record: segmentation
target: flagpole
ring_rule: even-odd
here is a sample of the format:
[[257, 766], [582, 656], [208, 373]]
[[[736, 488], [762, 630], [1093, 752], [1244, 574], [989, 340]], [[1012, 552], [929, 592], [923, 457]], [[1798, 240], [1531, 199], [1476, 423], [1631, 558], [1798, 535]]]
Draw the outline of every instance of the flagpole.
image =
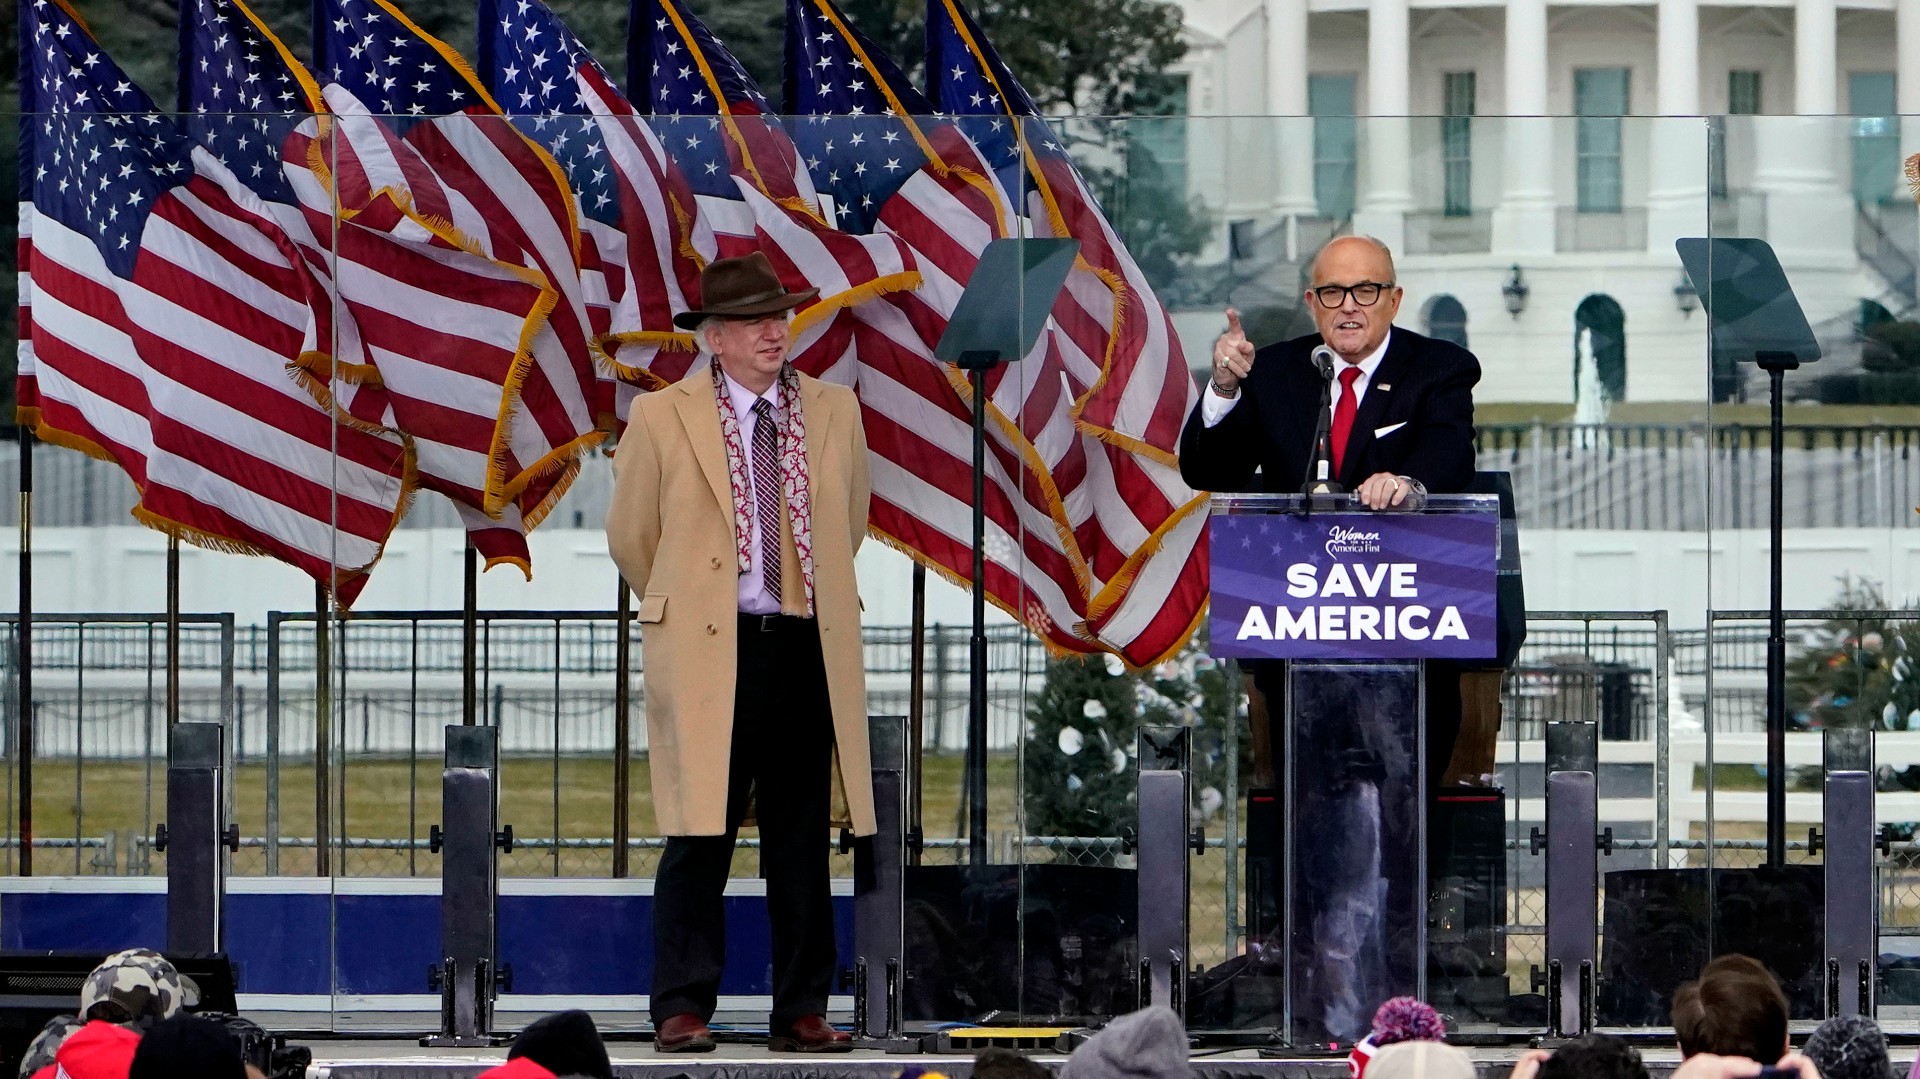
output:
[[181, 644], [180, 599], [180, 544], [177, 536], [169, 535], [166, 562], [166, 629], [167, 663], [165, 709], [166, 720], [169, 731], [180, 721], [180, 664], [179, 660]]
[[915, 560], [912, 571], [912, 591], [908, 742], [906, 761], [906, 819], [907, 857], [909, 864], [919, 864], [923, 833], [922, 779], [925, 706], [926, 567]]
[[325, 583], [316, 580], [315, 657], [316, 683], [315, 706], [315, 824], [316, 877], [331, 876], [330, 750], [331, 736], [331, 718], [330, 594]]
[[986, 365], [975, 361], [970, 370], [973, 401], [972, 540], [972, 623], [969, 644], [969, 703], [966, 784], [968, 800], [969, 863], [976, 867], [987, 865], [987, 706], [985, 620], [985, 451]]
[[624, 579], [616, 574], [618, 589], [616, 612], [613, 779], [614, 799], [612, 876], [623, 879], [629, 875], [630, 799], [630, 680], [629, 671], [631, 640], [630, 626], [631, 591]]
[[476, 726], [478, 702], [477, 671], [477, 583], [478, 575], [477, 552], [469, 541], [463, 548], [464, 579], [463, 590], [462, 646], [462, 724], [468, 726]]
[[21, 876], [32, 877], [33, 801], [32, 774], [35, 718], [32, 682], [32, 576], [33, 450], [35, 436], [31, 427], [23, 424], [19, 428], [19, 505], [18, 620], [16, 624], [17, 707], [15, 741], [18, 757], [19, 781], [18, 871]]

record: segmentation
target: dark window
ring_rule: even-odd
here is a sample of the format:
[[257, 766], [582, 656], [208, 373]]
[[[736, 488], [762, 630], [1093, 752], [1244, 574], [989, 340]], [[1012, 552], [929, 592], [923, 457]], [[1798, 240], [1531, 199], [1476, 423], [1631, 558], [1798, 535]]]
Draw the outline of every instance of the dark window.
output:
[[1580, 212], [1617, 213], [1622, 209], [1623, 190], [1622, 145], [1622, 117], [1628, 113], [1628, 68], [1582, 68], [1574, 71], [1575, 109], [1578, 116], [1576, 136], [1577, 170], [1577, 207]]
[[[1728, 75], [1727, 115], [1758, 115], [1761, 111], [1761, 72], [1756, 70], [1729, 70]], [[1725, 152], [1725, 124], [1720, 124], [1709, 142], [1710, 162], [1710, 191], [1715, 198], [1724, 198], [1728, 196], [1727, 164]]]
[[1624, 311], [1614, 299], [1604, 294], [1593, 294], [1585, 298], [1576, 308], [1575, 385], [1577, 395], [1580, 373], [1577, 366], [1582, 356], [1581, 336], [1585, 330], [1588, 340], [1586, 348], [1595, 366], [1601, 388], [1608, 403], [1624, 400], [1626, 381], [1626, 337], [1624, 331]]
[[1894, 72], [1853, 72], [1848, 74], [1849, 112], [1854, 115], [1852, 139], [1852, 188], [1856, 201], [1864, 206], [1901, 199], [1902, 167], [1899, 144], [1899, 120], [1896, 114], [1896, 85]]
[[1425, 322], [1427, 336], [1450, 342], [1468, 348], [1467, 323], [1467, 314], [1463, 305], [1454, 296], [1443, 294], [1432, 298], [1427, 305]]
[[1320, 216], [1341, 220], [1351, 217], [1355, 201], [1356, 175], [1357, 123], [1355, 118], [1357, 75], [1309, 75], [1309, 112], [1313, 116], [1314, 186], [1317, 211]]
[[1466, 216], [1472, 213], [1472, 121], [1476, 106], [1476, 77], [1473, 71], [1445, 73], [1443, 91], [1445, 113], [1441, 119], [1444, 197], [1444, 213], [1449, 216]]

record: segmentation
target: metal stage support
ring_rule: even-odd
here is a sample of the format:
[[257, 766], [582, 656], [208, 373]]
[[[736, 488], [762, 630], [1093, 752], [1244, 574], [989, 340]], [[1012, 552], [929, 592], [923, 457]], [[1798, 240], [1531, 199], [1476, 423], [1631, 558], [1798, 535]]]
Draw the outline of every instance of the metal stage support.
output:
[[919, 1040], [903, 1037], [902, 981], [904, 958], [904, 870], [907, 854], [905, 822], [907, 818], [908, 719], [901, 716], [870, 716], [869, 736], [877, 834], [855, 845], [855, 960], [852, 976], [855, 1045], [899, 1051], [919, 1047]]
[[225, 822], [223, 731], [219, 722], [181, 722], [172, 727], [167, 771], [166, 822], [157, 825], [153, 849], [167, 853], [167, 952], [172, 953], [208, 953], [222, 951], [222, 910], [226, 887], [227, 851], [238, 849], [238, 828]]
[[1530, 840], [1533, 854], [1546, 853], [1546, 953], [1545, 990], [1548, 1000], [1548, 1038], [1561, 1039], [1583, 1036], [1593, 1029], [1597, 967], [1598, 883], [1596, 848], [1611, 850], [1611, 828], [1604, 833], [1598, 831], [1597, 796], [1597, 726], [1587, 722], [1552, 722], [1547, 725], [1545, 833], [1535, 827]]
[[1190, 883], [1189, 847], [1195, 842], [1190, 826], [1189, 766], [1191, 755], [1191, 729], [1183, 726], [1144, 726], [1137, 729], [1138, 838], [1137, 857], [1137, 927], [1141, 975], [1141, 1004], [1167, 1006], [1184, 1017]]
[[1876, 847], [1887, 843], [1876, 831], [1873, 732], [1859, 729], [1827, 729], [1824, 733], [1824, 771], [1823, 835], [1815, 837], [1815, 850], [1824, 845], [1826, 1015], [1872, 1015], [1879, 931]]
[[429, 971], [429, 985], [442, 995], [440, 1034], [421, 1039], [423, 1047], [471, 1047], [498, 1044], [491, 1034], [493, 1003], [498, 990], [511, 988], [511, 971], [499, 969], [496, 960], [496, 926], [498, 883], [497, 853], [512, 849], [512, 826], [497, 831], [497, 741], [494, 727], [449, 724], [446, 730], [446, 753], [443, 780], [442, 824], [429, 828], [429, 849], [442, 855], [442, 961]]

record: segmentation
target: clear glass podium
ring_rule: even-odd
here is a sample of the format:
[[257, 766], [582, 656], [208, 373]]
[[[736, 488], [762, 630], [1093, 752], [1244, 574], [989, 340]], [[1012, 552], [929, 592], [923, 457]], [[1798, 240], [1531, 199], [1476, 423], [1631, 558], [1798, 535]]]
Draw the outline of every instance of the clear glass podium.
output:
[[1367, 1034], [1374, 1011], [1386, 999], [1406, 993], [1430, 999], [1429, 914], [1429, 873], [1438, 844], [1429, 841], [1429, 786], [1458, 726], [1457, 707], [1443, 747], [1428, 745], [1429, 702], [1449, 684], [1457, 703], [1458, 662], [1493, 658], [1497, 625], [1495, 591], [1501, 543], [1498, 498], [1490, 495], [1431, 495], [1417, 508], [1371, 512], [1351, 496], [1235, 495], [1214, 497], [1212, 650], [1248, 663], [1275, 719], [1272, 742], [1281, 816], [1274, 831], [1279, 852], [1249, 851], [1249, 863], [1271, 858], [1277, 921], [1266, 929], [1263, 948], [1281, 953], [1284, 986], [1279, 1036], [1293, 1046], [1348, 1046]]

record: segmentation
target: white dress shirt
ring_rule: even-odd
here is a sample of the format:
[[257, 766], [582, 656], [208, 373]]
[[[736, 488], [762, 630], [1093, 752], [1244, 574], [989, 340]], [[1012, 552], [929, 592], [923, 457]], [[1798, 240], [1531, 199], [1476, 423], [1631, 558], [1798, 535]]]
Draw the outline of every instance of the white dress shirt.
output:
[[757, 395], [723, 372], [729, 399], [739, 426], [743, 450], [747, 460], [748, 547], [750, 552], [749, 568], [738, 578], [738, 611], [749, 614], [776, 614], [780, 612], [780, 597], [768, 590], [761, 561], [761, 541], [752, 464], [754, 435], [759, 418], [754, 410], [755, 403], [764, 397], [770, 404], [777, 418], [783, 403], [780, 384], [777, 379], [765, 394]]
[[[1221, 395], [1209, 377], [1203, 396], [1201, 416], [1204, 426], [1210, 428], [1218, 424], [1244, 395], [1238, 392], [1232, 397]], [[1384, 357], [1391, 339], [1391, 328], [1377, 348], [1356, 365], [1361, 373], [1353, 382], [1352, 389], [1356, 409], [1363, 400], [1374, 374]], [[1350, 362], [1341, 357], [1335, 366], [1335, 382], [1330, 397], [1330, 408], [1337, 409], [1342, 390], [1338, 383], [1340, 373]]]

